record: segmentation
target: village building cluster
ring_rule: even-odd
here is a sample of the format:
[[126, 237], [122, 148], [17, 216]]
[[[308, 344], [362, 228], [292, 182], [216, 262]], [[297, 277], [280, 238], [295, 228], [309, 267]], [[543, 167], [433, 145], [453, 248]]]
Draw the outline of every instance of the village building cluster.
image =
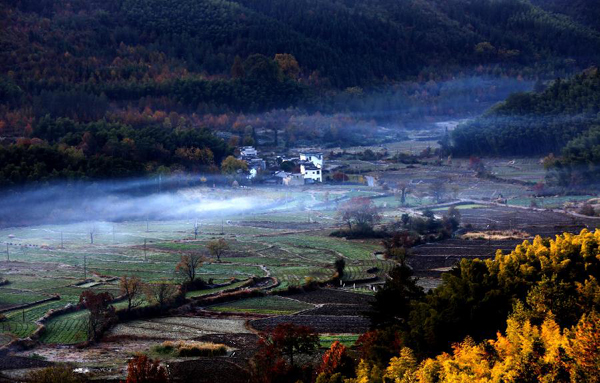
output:
[[246, 162], [248, 169], [248, 179], [267, 184], [274, 184], [290, 186], [299, 186], [307, 184], [322, 183], [324, 175], [324, 158], [323, 153], [310, 151], [299, 153], [298, 157], [277, 156], [265, 159], [259, 156], [258, 150], [251, 146], [244, 146], [239, 149], [239, 154], [238, 159]]

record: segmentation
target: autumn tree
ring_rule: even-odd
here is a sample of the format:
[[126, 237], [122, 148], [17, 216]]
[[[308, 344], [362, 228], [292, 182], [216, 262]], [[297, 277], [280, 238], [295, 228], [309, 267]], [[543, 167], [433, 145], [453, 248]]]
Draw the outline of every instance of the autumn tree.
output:
[[411, 349], [404, 347], [400, 352], [400, 356], [392, 358], [385, 372], [384, 378], [388, 381], [395, 383], [409, 383], [416, 382], [416, 371], [418, 367], [418, 361]]
[[298, 63], [296, 59], [292, 54], [275, 54], [275, 61], [278, 65], [280, 69], [283, 74], [291, 79], [297, 79], [300, 73], [300, 68]]
[[97, 340], [102, 333], [115, 319], [115, 309], [110, 303], [115, 299], [109, 292], [102, 292], [97, 294], [90, 290], [88, 290], [81, 293], [79, 303], [85, 306], [89, 311], [89, 315], [87, 320], [88, 324], [88, 340]]
[[185, 279], [186, 279], [188, 283], [192, 283], [196, 280], [197, 269], [201, 267], [203, 261], [203, 257], [198, 254], [189, 254], [187, 255], [182, 255], [179, 262], [176, 266], [175, 271]]
[[261, 337], [258, 342], [257, 352], [254, 355], [249, 362], [250, 368], [251, 381], [254, 383], [260, 383], [283, 382], [286, 376], [290, 371], [290, 367], [286, 362], [280, 351], [275, 348], [269, 339]]
[[258, 349], [250, 362], [250, 366], [252, 381], [258, 383], [309, 381], [314, 378], [311, 363], [297, 364], [299, 355], [311, 357], [319, 348], [319, 335], [313, 330], [305, 326], [299, 326], [289, 323], [283, 323], [274, 328], [271, 332], [263, 334], [258, 342]]
[[275, 327], [269, 335], [269, 340], [275, 349], [288, 358], [290, 365], [294, 366], [294, 358], [300, 355], [311, 355], [317, 351], [320, 343], [318, 334], [312, 328], [305, 326], [298, 326], [291, 323], [284, 323]]
[[244, 171], [248, 171], [248, 167], [245, 161], [239, 160], [232, 156], [229, 156], [223, 160], [221, 164], [221, 170], [223, 174], [234, 174], [238, 172], [238, 170]]
[[131, 276], [122, 276], [119, 282], [119, 286], [121, 294], [125, 297], [128, 303], [127, 309], [129, 312], [133, 308], [139, 306], [142, 302], [141, 298], [142, 290], [143, 285], [139, 277], [133, 275]]
[[350, 230], [355, 229], [361, 231], [365, 231], [372, 230], [374, 224], [375, 224], [381, 220], [381, 215], [379, 214], [379, 210], [372, 201], [371, 199], [364, 197], [355, 197], [341, 205], [338, 211], [338, 215], [342, 220], [346, 222]]
[[273, 60], [261, 54], [253, 54], [244, 61], [244, 68], [247, 78], [254, 80], [260, 81], [266, 84], [275, 84], [281, 80], [281, 72], [277, 63]]
[[[419, 235], [407, 230], [395, 232], [392, 237], [383, 239], [382, 243], [384, 250], [384, 257], [387, 259], [392, 259], [404, 265], [409, 254], [408, 249], [419, 243], [420, 239]], [[406, 227], [412, 221], [409, 216], [406, 214], [402, 216], [403, 220], [402, 224]], [[405, 222], [404, 218], [407, 218]]]
[[338, 341], [335, 341], [325, 353], [322, 358], [321, 363], [317, 370], [319, 375], [318, 379], [325, 380], [324, 378], [337, 374], [341, 374], [339, 376], [350, 377], [353, 371], [354, 365], [353, 359], [349, 356], [347, 348]]
[[141, 354], [137, 355], [128, 362], [128, 371], [126, 383], [166, 383], [169, 381], [167, 371], [164, 367], [161, 366], [159, 361], [150, 359], [147, 355]]
[[341, 172], [335, 172], [332, 177], [333, 180], [337, 182], [344, 182], [349, 180], [349, 177], [345, 174]]
[[221, 238], [211, 241], [207, 244], [207, 248], [209, 252], [212, 256], [217, 258], [218, 262], [220, 262], [221, 258], [221, 257], [225, 252], [229, 250], [229, 246], [227, 242], [222, 238]]
[[[575, 365], [570, 368], [570, 374], [572, 381], [591, 382], [597, 383], [600, 382], [600, 315], [596, 310], [583, 315], [577, 325], [566, 333], [568, 340], [565, 347], [568, 354], [572, 356]], [[597, 300], [600, 295], [596, 295]]]

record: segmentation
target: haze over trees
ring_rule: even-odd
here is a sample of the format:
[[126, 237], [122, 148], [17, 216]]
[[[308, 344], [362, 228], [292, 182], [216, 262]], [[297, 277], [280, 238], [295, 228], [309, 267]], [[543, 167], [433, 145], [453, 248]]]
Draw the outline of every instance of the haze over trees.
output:
[[594, 68], [567, 80], [556, 80], [541, 92], [521, 93], [513, 94], [504, 102], [496, 106], [481, 117], [461, 126], [452, 132], [452, 153], [463, 156], [483, 154], [488, 155], [544, 155], [553, 152], [557, 155], [572, 140], [585, 134], [592, 127], [599, 124], [600, 102], [600, 72]]
[[517, 155], [527, 156], [536, 155], [549, 155], [543, 163], [549, 171], [547, 181], [551, 184], [576, 187], [598, 184], [600, 142], [598, 133], [600, 125], [600, 71], [596, 68], [592, 68], [568, 80], [557, 79], [541, 92], [521, 93], [513, 94], [504, 102], [496, 106], [481, 117], [460, 126], [452, 132], [452, 145], [449, 149], [455, 154], [461, 156], [485, 154], [494, 156]]

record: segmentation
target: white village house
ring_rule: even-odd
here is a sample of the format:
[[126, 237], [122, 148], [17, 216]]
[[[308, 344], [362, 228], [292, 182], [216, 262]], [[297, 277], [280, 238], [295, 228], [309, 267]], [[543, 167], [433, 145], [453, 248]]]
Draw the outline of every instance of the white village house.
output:
[[290, 186], [301, 186], [305, 184], [305, 180], [302, 174], [300, 173], [287, 173], [287, 175], [283, 180], [283, 185]]
[[322, 169], [315, 166], [311, 163], [303, 163], [300, 165], [301, 171], [301, 173], [306, 181], [311, 182], [322, 182]]
[[317, 168], [322, 169], [323, 165], [323, 154], [319, 152], [303, 152], [305, 153], [300, 153], [300, 161], [305, 162], [310, 162], [314, 164]]
[[248, 164], [249, 174], [248, 179], [252, 179], [257, 176], [258, 172], [266, 169], [266, 162], [262, 158], [258, 157], [258, 151], [254, 147], [250, 146], [240, 147], [240, 156], [237, 158], [244, 161]]
[[323, 154], [318, 152], [304, 152], [300, 154], [300, 164], [301, 174], [303, 175], [305, 182], [323, 182]]
[[256, 149], [252, 146], [245, 146], [240, 148], [240, 156], [243, 157], [250, 157], [250, 158], [259, 156], [258, 155], [258, 153]]

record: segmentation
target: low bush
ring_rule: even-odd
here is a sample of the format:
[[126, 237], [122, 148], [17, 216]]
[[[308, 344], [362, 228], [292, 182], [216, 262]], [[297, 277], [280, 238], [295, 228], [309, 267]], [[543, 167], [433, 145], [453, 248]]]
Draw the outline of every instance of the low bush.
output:
[[227, 353], [227, 349], [225, 345], [205, 342], [187, 341], [179, 341], [175, 342], [171, 341], [166, 341], [161, 344], [152, 347], [152, 351], [158, 354], [165, 355], [169, 355], [177, 357], [199, 357], [197, 356], [209, 357], [225, 355]]
[[385, 230], [376, 230], [370, 227], [355, 227], [351, 229], [343, 229], [334, 231], [330, 233], [330, 236], [335, 237], [350, 239], [370, 239], [375, 238], [379, 239], [386, 238], [390, 237], [390, 233]]
[[86, 381], [85, 377], [82, 375], [74, 372], [73, 367], [68, 365], [60, 364], [55, 366], [49, 367], [43, 369], [30, 372], [27, 376], [27, 382], [38, 383], [82, 383]]

